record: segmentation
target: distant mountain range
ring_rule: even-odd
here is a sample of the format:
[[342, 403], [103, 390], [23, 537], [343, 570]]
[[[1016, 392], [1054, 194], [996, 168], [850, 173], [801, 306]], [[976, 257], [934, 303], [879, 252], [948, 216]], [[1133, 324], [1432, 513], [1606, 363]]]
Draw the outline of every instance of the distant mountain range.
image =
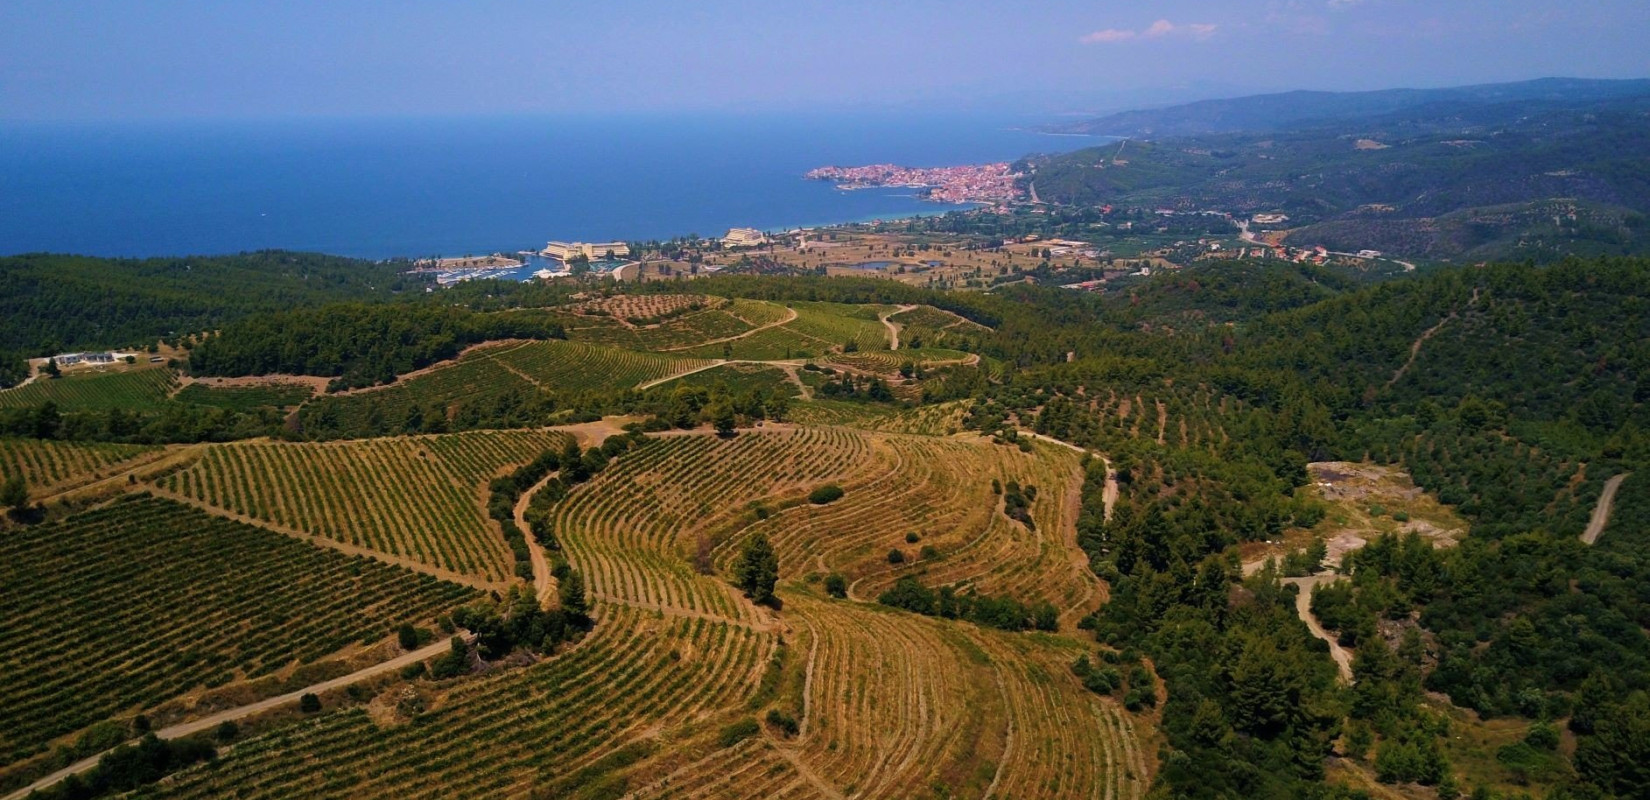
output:
[[1367, 118], [1432, 106], [1464, 107], [1500, 105], [1523, 102], [1582, 103], [1650, 94], [1650, 79], [1610, 80], [1547, 78], [1532, 81], [1435, 89], [1395, 89], [1359, 92], [1300, 91], [1201, 101], [1155, 109], [1126, 111], [1084, 121], [1046, 126], [1048, 132], [1147, 138], [1223, 133], [1276, 131]]
[[1109, 117], [1086, 124], [1115, 134], [1145, 128], [1161, 131], [1222, 127], [1221, 131], [1138, 137], [1060, 155], [1031, 157], [1016, 165], [1044, 201], [1063, 204], [1117, 204], [1185, 211], [1219, 210], [1243, 217], [1262, 212], [1288, 215], [1289, 242], [1341, 250], [1374, 249], [1434, 259], [1551, 258], [1568, 254], [1624, 254], [1650, 251], [1650, 81], [1591, 81], [1554, 79], [1498, 86], [1346, 94], [1296, 93], [1200, 103]]

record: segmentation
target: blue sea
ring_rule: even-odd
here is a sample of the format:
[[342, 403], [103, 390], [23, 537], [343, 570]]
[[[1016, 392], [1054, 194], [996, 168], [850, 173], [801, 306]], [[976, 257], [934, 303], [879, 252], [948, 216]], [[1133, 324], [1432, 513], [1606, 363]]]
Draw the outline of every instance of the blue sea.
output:
[[1039, 135], [1028, 128], [1047, 120], [967, 115], [765, 115], [534, 117], [91, 124], [6, 124], [0, 127], [0, 254], [45, 251], [117, 256], [209, 254], [279, 247], [370, 258], [448, 256], [540, 248], [546, 240], [639, 240], [691, 234], [719, 235], [730, 227], [783, 228], [938, 213], [953, 207], [921, 201], [908, 189], [844, 191], [800, 176], [813, 166], [889, 162], [922, 167], [976, 163], [1079, 148], [1089, 143], [1080, 138]]

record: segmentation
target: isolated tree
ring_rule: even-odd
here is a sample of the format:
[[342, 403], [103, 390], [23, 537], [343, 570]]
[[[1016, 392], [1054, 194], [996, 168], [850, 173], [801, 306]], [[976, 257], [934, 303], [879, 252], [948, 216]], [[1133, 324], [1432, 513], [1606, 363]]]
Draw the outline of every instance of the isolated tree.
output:
[[847, 582], [842, 574], [832, 573], [824, 579], [824, 589], [831, 597], [846, 598]]
[[736, 429], [737, 419], [732, 404], [725, 402], [717, 404], [711, 411], [712, 421], [718, 434], [724, 436], [732, 435]]
[[24, 513], [29, 508], [29, 494], [26, 480], [22, 474], [18, 473], [8, 477], [0, 487], [0, 505], [6, 506], [15, 516]]
[[413, 650], [417, 648], [419, 642], [419, 638], [416, 629], [409, 623], [403, 623], [398, 630], [398, 643], [403, 650]]
[[312, 693], [306, 693], [301, 696], [299, 706], [300, 711], [307, 713], [318, 713], [322, 708], [322, 704], [318, 696]]
[[55, 359], [56, 358], [48, 358], [44, 370], [49, 377], [53, 378], [57, 378], [61, 376], [61, 371]]
[[581, 574], [575, 570], [569, 570], [565, 578], [559, 581], [558, 594], [562, 610], [581, 621], [587, 617], [589, 611], [584, 582]]
[[735, 583], [756, 603], [768, 603], [774, 599], [774, 589], [778, 576], [778, 559], [768, 538], [761, 533], [749, 538], [745, 544], [740, 557], [734, 568]]

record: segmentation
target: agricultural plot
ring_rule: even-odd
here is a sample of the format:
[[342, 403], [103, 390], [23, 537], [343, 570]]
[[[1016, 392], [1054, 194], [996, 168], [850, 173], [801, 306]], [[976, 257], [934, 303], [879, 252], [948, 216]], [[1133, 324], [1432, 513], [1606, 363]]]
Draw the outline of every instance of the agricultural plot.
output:
[[[637, 326], [602, 317], [580, 317], [578, 327], [569, 329], [569, 339], [581, 342], [639, 350], [671, 350], [688, 348], [708, 341], [742, 334], [754, 327], [722, 309], [708, 309], [693, 312], [650, 325]], [[604, 323], [590, 324], [585, 323], [605, 319], [611, 320], [611, 324]]]
[[476, 579], [498, 583], [513, 574], [512, 554], [482, 508], [486, 482], [509, 466], [525, 464], [546, 450], [562, 448], [566, 435], [539, 431], [510, 431], [329, 443], [240, 443], [212, 446], [194, 466], [161, 480], [163, 489], [272, 524]]
[[[727, 439], [698, 435], [662, 435], [624, 456], [550, 508], [550, 524], [568, 559], [585, 575], [599, 621], [585, 640], [546, 661], [458, 683], [412, 725], [381, 726], [360, 709], [334, 712], [240, 743], [212, 767], [191, 769], [148, 791], [155, 797], [241, 797], [632, 796], [642, 798], [911, 797], [942, 786], [957, 796], [1138, 798], [1151, 780], [1151, 738], [1111, 700], [1084, 689], [1068, 666], [1086, 647], [1065, 637], [1007, 633], [846, 600], [825, 600], [796, 578], [827, 568], [859, 573], [856, 591], [886, 577], [874, 560], [910, 529], [951, 550], [920, 568], [925, 580], [968, 582], [990, 592], [1038, 597], [1081, 595], [1093, 587], [1071, 584], [1069, 550], [1043, 545], [1069, 533], [1066, 491], [1078, 476], [1076, 455], [1039, 447], [1031, 453], [974, 440], [823, 429], [774, 429]], [[771, 536], [780, 557], [786, 660], [774, 662], [781, 641], [770, 611], [758, 610], [713, 572], [722, 572], [741, 537], [760, 530]], [[1023, 540], [990, 487], [991, 477], [1047, 483], [1031, 510], [1041, 540]], [[758, 727], [732, 739], [718, 732], [772, 708], [797, 720], [793, 734]], [[827, 481], [844, 487], [844, 497], [821, 507], [805, 502], [807, 493]], [[771, 663], [786, 664], [777, 683], [765, 680]]]
[[880, 314], [890, 310], [889, 306], [873, 305], [857, 305], [817, 302], [797, 302], [792, 305], [799, 318], [785, 326], [805, 335], [840, 345], [853, 340], [860, 350], [887, 350], [890, 344], [888, 330], [880, 319]]
[[159, 448], [128, 444], [64, 442], [48, 440], [0, 438], [0, 477], [22, 474], [34, 496], [63, 490], [118, 473], [128, 467], [150, 459], [162, 452]]
[[783, 306], [765, 301], [742, 300], [718, 301], [716, 305], [645, 325], [628, 324], [611, 317], [596, 316], [576, 317], [567, 323], [569, 338], [577, 341], [621, 347], [634, 350], [678, 352], [702, 347], [715, 349], [714, 354], [694, 353], [700, 357], [721, 357], [720, 340], [748, 334], [759, 327], [785, 320], [791, 312]]
[[265, 798], [320, 797], [376, 798], [569, 796], [574, 788], [606, 787], [614, 798], [625, 793], [625, 779], [602, 761], [634, 743], [668, 741], [680, 731], [741, 707], [754, 692], [778, 636], [735, 624], [654, 614], [625, 606], [600, 605], [597, 626], [582, 643], [555, 658], [457, 686], [434, 710], [420, 716], [417, 724], [382, 728], [360, 709], [329, 714], [238, 745], [212, 767], [190, 770], [150, 790], [148, 796], [172, 798]]
[[963, 421], [972, 402], [967, 400], [909, 408], [871, 403], [816, 398], [808, 402], [792, 404], [786, 418], [799, 424], [814, 426], [847, 426], [869, 431], [917, 434], [935, 436], [948, 436], [964, 431]]
[[288, 408], [300, 405], [311, 398], [315, 392], [310, 386], [298, 384], [275, 384], [219, 387], [196, 383], [181, 388], [173, 397], [178, 402], [244, 412], [260, 408]]
[[0, 391], [0, 408], [33, 406], [49, 401], [55, 402], [62, 411], [79, 410], [102, 411], [117, 409], [128, 411], [154, 410], [164, 407], [177, 380], [169, 369], [141, 369], [126, 371], [68, 375], [54, 379], [42, 379], [21, 387]]
[[662, 384], [660, 388], [667, 389], [682, 385], [712, 388], [720, 386], [735, 394], [754, 392], [770, 394], [776, 391], [795, 397], [799, 392], [799, 385], [792, 381], [783, 368], [758, 364], [742, 363], [731, 363], [683, 376], [677, 380]]
[[[738, 519], [739, 528], [718, 532], [718, 566], [726, 573], [746, 536], [766, 534], [779, 556], [781, 576], [795, 579], [817, 570], [845, 575], [856, 598], [873, 599], [900, 577], [911, 575], [930, 586], [948, 585], [1029, 603], [1049, 601], [1073, 624], [1102, 597], [1102, 588], [1077, 553], [1074, 501], [1081, 482], [1077, 453], [1041, 444], [1030, 453], [984, 441], [919, 436], [863, 435], [876, 467], [838, 482], [846, 491], [842, 499], [826, 505], [798, 505], [756, 520]], [[1029, 512], [1035, 525], [1029, 528], [1002, 513], [1003, 498], [993, 491], [992, 480], [1039, 487]], [[905, 563], [891, 566], [886, 557], [892, 549], [902, 550]]]
[[702, 346], [680, 351], [680, 355], [712, 359], [728, 358], [746, 360], [783, 360], [809, 357], [829, 351], [832, 347], [840, 347], [841, 342], [835, 342], [806, 335], [791, 329], [790, 323], [766, 329], [732, 341]]
[[986, 328], [955, 314], [929, 306], [917, 306], [915, 308], [890, 315], [890, 320], [902, 326], [937, 330], [956, 327], [980, 330]]
[[974, 356], [966, 352], [936, 348], [862, 351], [850, 353], [832, 353], [820, 359], [821, 363], [844, 366], [864, 371], [885, 374], [896, 374], [903, 365], [909, 364], [925, 368], [968, 363], [974, 360]]
[[728, 312], [738, 317], [754, 327], [780, 322], [789, 316], [789, 309], [785, 306], [773, 302], [745, 299], [734, 299], [727, 308]]
[[583, 572], [594, 595], [656, 608], [670, 608], [746, 622], [757, 620], [756, 610], [723, 580], [696, 572], [693, 565], [698, 553], [714, 544], [708, 537], [732, 524], [754, 502], [776, 504], [786, 499], [798, 500], [824, 482], [865, 474], [873, 459], [867, 438], [845, 430], [778, 430], [743, 434], [731, 440], [708, 436], [663, 437], [628, 455], [588, 483], [582, 485], [551, 510], [551, 524], [570, 561]]
[[0, 539], [0, 580], [8, 613], [0, 616], [0, 763], [10, 763], [38, 751], [55, 738], [135, 708], [152, 706], [194, 688], [267, 674], [292, 663], [313, 661], [356, 642], [382, 640], [401, 622], [423, 622], [477, 595], [473, 590], [363, 558], [343, 555], [146, 495], [131, 498], [48, 525], [19, 528]]
[[1069, 665], [1082, 648], [1063, 640], [1013, 635], [806, 595], [786, 600], [810, 636], [808, 657], [812, 678], [805, 697], [806, 725], [798, 741], [801, 759], [817, 774], [845, 795], [872, 797], [925, 797], [933, 786], [945, 786], [953, 796], [1077, 798], [1137, 798], [1150, 784], [1147, 752], [1133, 723], [1116, 704], [1086, 691], [1070, 674]]
[[514, 374], [532, 382], [537, 387], [555, 391], [580, 392], [609, 392], [634, 388], [644, 383], [706, 365], [709, 361], [562, 341], [545, 341], [487, 352], [483, 357], [495, 361]]
[[586, 301], [574, 306], [577, 312], [585, 314], [597, 313], [639, 324], [643, 321], [705, 309], [717, 308], [727, 303], [726, 299], [701, 295], [683, 294], [661, 295], [619, 295]]
[[418, 416], [424, 416], [432, 409], [450, 416], [461, 405], [487, 402], [507, 395], [530, 396], [537, 392], [537, 387], [490, 358], [494, 353], [524, 346], [519, 343], [473, 351], [457, 361], [381, 388], [322, 398], [304, 407], [301, 417], [306, 429], [357, 431], [389, 433], [406, 431], [406, 420], [418, 409]]

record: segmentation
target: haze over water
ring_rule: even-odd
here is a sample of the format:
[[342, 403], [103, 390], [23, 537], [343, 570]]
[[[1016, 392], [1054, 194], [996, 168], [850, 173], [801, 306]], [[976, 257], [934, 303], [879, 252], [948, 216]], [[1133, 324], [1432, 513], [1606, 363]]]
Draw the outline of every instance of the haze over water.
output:
[[0, 254], [47, 251], [126, 256], [222, 253], [267, 248], [309, 250], [372, 258], [461, 254], [542, 246], [547, 239], [647, 239], [689, 234], [718, 235], [733, 225], [768, 228], [936, 213], [953, 207], [921, 201], [908, 189], [838, 191], [828, 183], [804, 181], [801, 173], [819, 165], [888, 162], [927, 167], [1014, 159], [1029, 153], [1069, 150], [1091, 143], [1081, 138], [1043, 136], [1018, 128], [1047, 121], [971, 115], [837, 115], [555, 117], [53, 125], [13, 124], [0, 131]]

